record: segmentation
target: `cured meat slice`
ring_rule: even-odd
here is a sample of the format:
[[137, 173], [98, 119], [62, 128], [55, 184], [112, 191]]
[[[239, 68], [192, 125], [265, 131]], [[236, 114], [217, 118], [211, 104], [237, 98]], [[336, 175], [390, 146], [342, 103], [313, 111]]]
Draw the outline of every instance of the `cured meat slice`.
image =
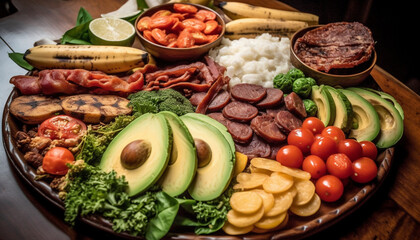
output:
[[273, 88], [266, 88], [267, 92], [266, 97], [256, 104], [257, 107], [260, 108], [272, 108], [277, 106], [280, 105], [283, 99], [283, 91], [279, 89]]
[[240, 83], [242, 84], [237, 84], [232, 87], [231, 89], [231, 93], [232, 97], [240, 101], [248, 102], [253, 103], [257, 102], [261, 100], [266, 96], [267, 92], [266, 88], [265, 88], [260, 85], [254, 84]]
[[230, 97], [229, 93], [225, 90], [220, 90], [219, 92], [214, 98], [211, 102], [208, 107], [208, 109], [210, 112], [219, 111], [224, 107], [230, 102]]
[[270, 143], [278, 143], [282, 142], [286, 139], [286, 135], [283, 134], [277, 126], [274, 119], [269, 115], [266, 114], [255, 117], [251, 122], [251, 127], [254, 132], [265, 140]]
[[286, 111], [287, 109], [285, 105], [283, 105], [277, 108], [270, 109], [266, 109], [266, 113], [274, 118], [276, 117], [278, 112], [281, 111]]
[[277, 125], [281, 130], [282, 131], [287, 134], [291, 131], [302, 126], [302, 121], [298, 118], [288, 111], [279, 111], [276, 116], [275, 121], [275, 122]]
[[229, 121], [229, 120], [225, 118], [221, 112], [213, 112], [215, 113], [210, 113], [206, 115], [214, 119], [215, 120], [216, 120], [222, 124], [226, 127], [227, 127], [227, 121]]
[[246, 155], [251, 159], [257, 157], [261, 157], [265, 158], [270, 156], [271, 154], [271, 146], [255, 134], [254, 134], [252, 139], [250, 143], [245, 145], [241, 144], [235, 144], [236, 150], [237, 151], [242, 153]]
[[192, 105], [194, 106], [198, 106], [205, 96], [206, 94], [206, 92], [199, 92], [195, 93], [191, 96], [189, 100]]
[[369, 60], [374, 49], [374, 42], [371, 31], [367, 27], [360, 23], [356, 22], [339, 22], [335, 23], [331, 23], [321, 27], [316, 28], [306, 33], [301, 37], [297, 39], [294, 46], [294, 50], [299, 58], [313, 69], [328, 72], [332, 69], [343, 68], [352, 68]]
[[208, 114], [208, 116], [216, 120], [222, 124], [227, 128], [229, 133], [231, 134], [233, 139], [236, 143], [240, 143], [245, 144], [250, 142], [252, 138], [253, 134], [253, 132], [250, 126], [244, 123], [240, 123], [232, 121], [229, 120], [224, 117], [222, 113], [218, 112], [216, 112]]
[[235, 102], [231, 102], [224, 107], [222, 112], [225, 117], [232, 120], [242, 122], [248, 122], [254, 118], [258, 113], [258, 109], [254, 106], [250, 104], [238, 101], [233, 101]]
[[288, 110], [297, 116], [301, 118], [305, 118], [307, 115], [302, 99], [294, 92], [289, 93], [284, 99], [285, 105]]

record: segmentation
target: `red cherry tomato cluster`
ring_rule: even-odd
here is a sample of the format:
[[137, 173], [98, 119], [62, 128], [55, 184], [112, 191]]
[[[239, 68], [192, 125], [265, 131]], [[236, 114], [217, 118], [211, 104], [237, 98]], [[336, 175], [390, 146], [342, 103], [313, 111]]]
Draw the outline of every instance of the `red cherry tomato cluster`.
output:
[[138, 22], [136, 27], [143, 35], [146, 39], [154, 43], [173, 48], [188, 48], [206, 44], [215, 41], [219, 36], [222, 31], [222, 27], [216, 20], [216, 14], [208, 10], [198, 10], [195, 6], [186, 4], [178, 4], [173, 5], [174, 12], [167, 10], [159, 10], [151, 16], [142, 17]]
[[333, 126], [329, 126], [325, 127], [319, 119], [315, 117], [308, 117], [303, 123], [301, 128], [298, 128], [290, 132], [287, 138], [288, 145], [281, 147], [276, 156], [277, 161], [286, 166], [294, 168], [300, 168], [310, 173], [313, 180], [316, 181], [316, 192], [323, 201], [332, 202], [337, 201], [342, 195], [344, 191], [344, 183], [349, 178], [358, 183], [366, 183], [371, 181], [377, 176], [377, 167], [375, 161], [377, 154], [377, 149], [374, 143], [367, 141], [359, 142], [353, 139], [347, 139], [345, 134], [340, 128]]

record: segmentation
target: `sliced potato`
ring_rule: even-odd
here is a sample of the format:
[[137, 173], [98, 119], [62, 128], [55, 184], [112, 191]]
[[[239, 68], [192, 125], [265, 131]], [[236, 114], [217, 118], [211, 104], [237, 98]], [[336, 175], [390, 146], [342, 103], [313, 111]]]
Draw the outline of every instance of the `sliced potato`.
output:
[[257, 212], [262, 206], [263, 202], [262, 198], [258, 193], [250, 191], [245, 191], [241, 192], [237, 192], [233, 193], [230, 199], [230, 204], [232, 208], [233, 209], [238, 212], [246, 214], [249, 214]]
[[307, 172], [300, 169], [294, 168], [290, 168], [282, 165], [280, 171], [278, 171], [287, 174], [296, 178], [306, 180], [310, 180], [311, 178], [311, 177], [310, 173]]
[[252, 231], [252, 232], [259, 233], [263, 233], [275, 231], [279, 230], [283, 228], [287, 225], [289, 219], [289, 215], [290, 214], [286, 213], [286, 217], [285, 218], [282, 222], [282, 223], [278, 225], [278, 226], [271, 229], [265, 229], [259, 228], [255, 226], [254, 227]]
[[245, 227], [237, 227], [233, 225], [227, 221], [226, 221], [223, 227], [222, 228], [224, 232], [230, 235], [240, 235], [245, 234], [253, 230], [253, 225], [252, 225]]
[[267, 179], [269, 177], [268, 175], [260, 173], [247, 173], [243, 172], [238, 174], [236, 179], [238, 183], [240, 183], [243, 188], [246, 189], [250, 189], [258, 187], [262, 185], [266, 178]]
[[273, 216], [281, 214], [282, 212], [286, 212], [291, 206], [293, 202], [293, 196], [291, 192], [288, 191], [283, 193], [274, 195], [274, 205], [271, 210], [265, 213], [265, 216]]
[[267, 175], [271, 175], [272, 173], [272, 171], [260, 168], [258, 168], [252, 165], [250, 165], [249, 168], [250, 172], [253, 173], [262, 173]]
[[258, 193], [262, 199], [263, 203], [264, 211], [266, 213], [272, 209], [274, 205], [274, 195], [270, 193], [268, 193], [262, 189], [253, 189], [250, 191]]
[[309, 202], [303, 205], [292, 205], [290, 209], [292, 213], [296, 214], [296, 215], [304, 217], [313, 215], [314, 214], [318, 211], [321, 205], [321, 201], [318, 195], [315, 193], [312, 198]]
[[239, 152], [235, 152], [235, 159], [236, 157], [235, 165], [234, 169], [233, 176], [237, 176], [239, 173], [243, 172], [246, 167], [248, 163], [248, 159], [247, 155], [244, 154]]
[[265, 216], [258, 221], [258, 222], [254, 224], [255, 227], [263, 229], [271, 229], [276, 227], [281, 224], [284, 220], [287, 214], [287, 211], [284, 212], [279, 214], [280, 215], [270, 216]]
[[250, 214], [244, 214], [236, 211], [232, 209], [227, 213], [227, 220], [233, 225], [237, 227], [246, 227], [251, 226], [257, 222], [263, 217], [264, 213], [264, 209], [261, 205], [261, 207], [257, 212]]
[[294, 182], [294, 180], [292, 176], [282, 173], [277, 172], [273, 172], [270, 176], [270, 177], [266, 178], [262, 185], [264, 190], [267, 192], [275, 194], [280, 193], [286, 191], [292, 187]]
[[263, 158], [253, 158], [251, 161], [251, 165], [261, 169], [264, 169], [275, 172], [280, 172], [282, 168], [282, 165], [278, 162], [274, 160]]
[[315, 193], [315, 185], [309, 180], [296, 180], [294, 185], [297, 191], [297, 193], [294, 199], [293, 205], [303, 205], [309, 202], [312, 198]]

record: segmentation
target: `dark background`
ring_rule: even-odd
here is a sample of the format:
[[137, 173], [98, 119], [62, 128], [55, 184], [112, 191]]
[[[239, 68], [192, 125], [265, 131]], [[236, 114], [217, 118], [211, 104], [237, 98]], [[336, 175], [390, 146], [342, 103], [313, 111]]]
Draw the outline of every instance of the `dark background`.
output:
[[418, 26], [420, 13], [417, 7], [413, 5], [413, 1], [410, 2], [406, 0], [399, 1], [383, 0], [281, 0], [285, 3], [303, 12], [307, 12], [315, 14], [319, 16], [320, 24], [341, 21], [357, 21], [362, 23], [371, 29], [374, 39], [376, 43], [375, 47], [378, 54], [377, 65], [384, 69], [420, 95], [420, 85], [419, 46], [420, 40], [418, 30], [420, 30]]

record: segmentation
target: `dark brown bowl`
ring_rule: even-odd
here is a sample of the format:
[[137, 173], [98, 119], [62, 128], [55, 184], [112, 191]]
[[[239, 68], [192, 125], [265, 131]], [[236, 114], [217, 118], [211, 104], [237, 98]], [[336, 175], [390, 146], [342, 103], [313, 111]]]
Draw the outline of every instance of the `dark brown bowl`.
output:
[[[136, 32], [140, 40], [140, 42], [145, 49], [147, 51], [155, 57], [163, 60], [172, 62], [176, 61], [189, 60], [195, 60], [201, 57], [207, 53], [211, 49], [219, 45], [225, 32], [225, 22], [219, 14], [213, 10], [207, 7], [201, 5], [186, 3], [182, 3], [196, 6], [199, 10], [204, 9], [216, 13], [216, 20], [222, 27], [222, 31], [218, 38], [214, 41], [210, 43], [202, 45], [198, 47], [188, 48], [171, 48], [154, 43], [144, 38], [142, 34], [136, 28]], [[144, 12], [136, 19], [135, 26], [137, 26], [138, 21], [143, 17], [150, 16], [156, 12], [160, 10], [172, 10], [174, 3], [168, 3], [151, 8]]]
[[371, 71], [375, 65], [377, 58], [376, 52], [374, 49], [370, 58], [367, 62], [361, 64], [353, 68], [345, 69], [334, 69], [327, 73], [320, 71], [314, 69], [307, 65], [299, 59], [294, 50], [294, 45], [297, 39], [303, 36], [307, 32], [311, 30], [321, 26], [320, 24], [315, 26], [310, 26], [302, 29], [298, 31], [293, 35], [291, 39], [290, 56], [291, 62], [293, 66], [303, 71], [305, 75], [314, 78], [318, 84], [324, 84], [334, 86], [338, 86], [347, 87], [359, 85], [369, 76]]

